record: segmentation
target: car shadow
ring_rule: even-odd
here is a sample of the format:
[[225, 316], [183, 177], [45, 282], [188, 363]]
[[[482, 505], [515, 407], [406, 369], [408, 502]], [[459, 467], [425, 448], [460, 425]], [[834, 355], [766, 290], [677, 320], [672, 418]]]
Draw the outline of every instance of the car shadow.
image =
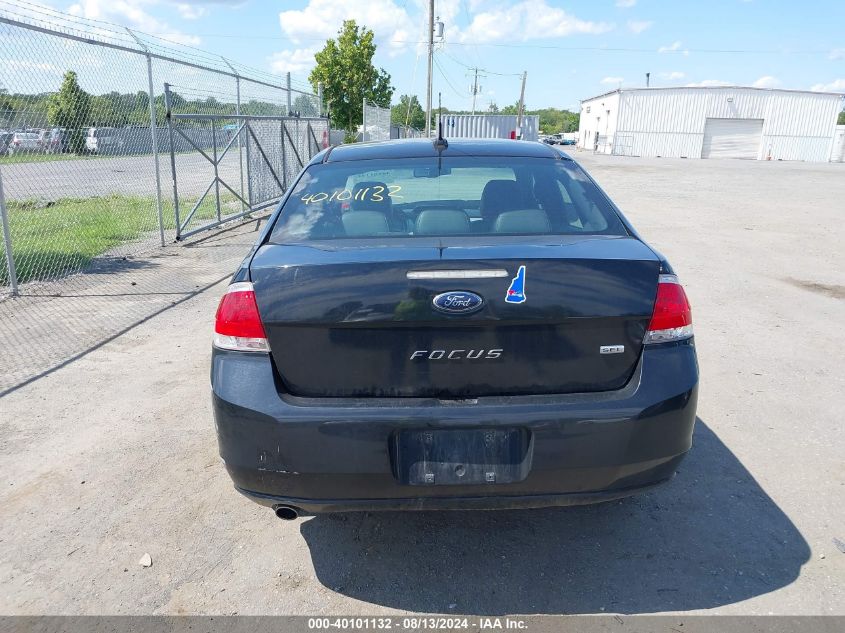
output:
[[770, 592], [794, 582], [811, 551], [798, 530], [733, 454], [701, 420], [697, 421], [693, 448], [673, 482], [640, 496], [601, 505], [521, 511], [460, 512], [357, 513], [319, 516], [302, 521], [300, 530], [310, 550], [317, 578], [326, 588], [362, 601], [408, 611], [487, 615], [507, 614], [644, 613], [716, 608]]

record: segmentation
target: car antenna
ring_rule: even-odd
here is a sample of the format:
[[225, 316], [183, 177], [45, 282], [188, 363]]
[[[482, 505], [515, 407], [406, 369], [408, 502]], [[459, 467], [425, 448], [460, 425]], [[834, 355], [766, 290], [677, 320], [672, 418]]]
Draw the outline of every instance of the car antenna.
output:
[[[448, 142], [443, 136], [442, 104], [442, 93], [438, 92], [438, 135], [434, 143], [434, 147], [439, 155], [439, 161], [442, 157], [442, 151], [448, 147]], [[438, 161], [438, 169], [441, 167]]]

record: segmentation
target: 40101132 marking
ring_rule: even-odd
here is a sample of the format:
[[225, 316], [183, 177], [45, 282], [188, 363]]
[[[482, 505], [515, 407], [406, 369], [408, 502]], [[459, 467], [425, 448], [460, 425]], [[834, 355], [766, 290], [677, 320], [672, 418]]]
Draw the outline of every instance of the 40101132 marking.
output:
[[355, 192], [348, 189], [336, 190], [330, 194], [327, 192], [318, 192], [305, 194], [300, 199], [307, 204], [322, 202], [343, 201], [354, 200], [363, 201], [368, 199], [375, 202], [380, 202], [385, 200], [385, 196], [392, 199], [400, 199], [403, 197], [397, 193], [402, 189], [400, 185], [390, 185], [386, 186], [378, 185], [374, 185], [376, 186], [363, 188]]

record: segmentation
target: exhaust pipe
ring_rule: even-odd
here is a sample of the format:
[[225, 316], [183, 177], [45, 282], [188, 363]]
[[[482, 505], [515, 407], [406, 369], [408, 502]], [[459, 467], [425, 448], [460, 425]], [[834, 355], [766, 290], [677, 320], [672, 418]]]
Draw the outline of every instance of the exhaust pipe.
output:
[[294, 520], [298, 518], [299, 514], [298, 510], [294, 506], [281, 505], [277, 505], [272, 508], [279, 519], [289, 521]]

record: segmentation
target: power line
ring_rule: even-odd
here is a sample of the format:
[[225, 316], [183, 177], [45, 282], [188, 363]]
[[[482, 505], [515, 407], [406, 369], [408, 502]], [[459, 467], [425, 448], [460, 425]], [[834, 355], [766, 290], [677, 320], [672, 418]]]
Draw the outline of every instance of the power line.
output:
[[[467, 41], [463, 42], [449, 42], [452, 46], [509, 48], [518, 49], [546, 49], [551, 50], [597, 52], [654, 53], [659, 53], [658, 49], [650, 48], [588, 46], [565, 46], [546, 44], [520, 44]], [[687, 52], [709, 54], [773, 54], [796, 55], [829, 55], [830, 49], [802, 50], [780, 49], [720, 49], [686, 48], [673, 51], [665, 51], [661, 54], [675, 53], [680, 54]], [[195, 33], [195, 37], [208, 38], [263, 40], [270, 40], [294, 42], [310, 41], [325, 42], [326, 38], [314, 38], [274, 36], [226, 34]], [[390, 39], [380, 43], [405, 44], [409, 45], [428, 44], [423, 40], [412, 40]], [[519, 77], [519, 72], [513, 74]]]
[[447, 76], [445, 72], [441, 66], [436, 58], [434, 58], [434, 64], [440, 72], [441, 75], [447, 84], [458, 97], [464, 98], [468, 96], [468, 94], [459, 92], [453, 85]]
[[[521, 77], [523, 73], [504, 73], [492, 71], [478, 67], [478, 71], [486, 74], [499, 76], [512, 77]], [[441, 50], [441, 52], [454, 62], [460, 65], [469, 70], [473, 70], [477, 69], [462, 62], [453, 56], [448, 54], [445, 50]]]

